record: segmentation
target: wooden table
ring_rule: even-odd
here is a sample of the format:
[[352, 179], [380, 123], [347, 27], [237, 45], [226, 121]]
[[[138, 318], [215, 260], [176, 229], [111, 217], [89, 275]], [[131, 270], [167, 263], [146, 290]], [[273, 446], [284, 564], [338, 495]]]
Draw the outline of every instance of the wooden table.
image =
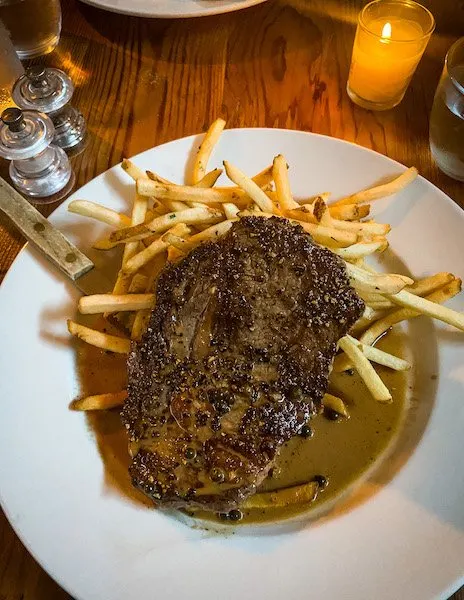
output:
[[[373, 113], [360, 109], [351, 103], [345, 91], [357, 13], [364, 3], [360, 0], [272, 0], [253, 8], [222, 16], [184, 20], [145, 20], [106, 13], [71, 0], [62, 0], [64, 21], [62, 38], [56, 51], [43, 61], [68, 71], [76, 85], [74, 101], [86, 117], [90, 132], [89, 143], [85, 151], [72, 160], [79, 187], [126, 157], [170, 140], [201, 131], [216, 117], [223, 116], [231, 127], [263, 126], [307, 130], [345, 139], [376, 150], [407, 165], [416, 165], [421, 173], [464, 207], [464, 185], [441, 174], [431, 160], [428, 142], [428, 120], [434, 92], [447, 49], [464, 30], [464, 3], [453, 0], [430, 0], [426, 3], [436, 16], [437, 28], [402, 104], [395, 109], [384, 113]], [[55, 600], [69, 598], [36, 563], [19, 541], [4, 517], [0, 512], [0, 600]], [[0, 215], [0, 281], [25, 241]], [[1, 161], [0, 175], [7, 176], [7, 164]], [[464, 600], [464, 588], [452, 598]]]

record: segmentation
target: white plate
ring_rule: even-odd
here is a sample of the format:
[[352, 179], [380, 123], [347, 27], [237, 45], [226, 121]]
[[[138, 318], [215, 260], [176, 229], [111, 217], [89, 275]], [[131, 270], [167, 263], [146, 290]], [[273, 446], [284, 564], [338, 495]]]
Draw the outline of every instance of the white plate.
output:
[[[43, 567], [76, 598], [87, 600], [125, 600], [129, 598], [192, 599], [298, 599], [303, 597], [384, 600], [445, 598], [461, 584], [464, 571], [464, 480], [462, 466], [464, 451], [464, 338], [457, 332], [424, 319], [416, 333], [416, 396], [420, 399], [410, 421], [411, 432], [405, 445], [387, 464], [391, 471], [385, 479], [378, 475], [363, 486], [359, 493], [334, 513], [311, 524], [240, 530], [228, 536], [193, 528], [131, 500], [107, 485], [101, 457], [84, 415], [70, 412], [67, 406], [76, 393], [74, 358], [65, 329], [65, 317], [72, 315], [77, 293], [30, 248], [21, 253], [2, 285], [0, 296], [0, 338], [2, 342], [0, 373], [0, 492], [2, 505], [19, 536]], [[376, 153], [336, 139], [305, 133], [267, 129], [226, 130], [212, 158], [215, 166], [225, 157], [251, 174], [264, 168], [276, 153], [283, 152], [291, 166], [291, 181], [296, 195], [307, 195], [331, 189], [335, 198], [399, 173], [404, 167]], [[397, 197], [377, 203], [378, 219], [392, 223], [391, 246], [415, 275], [447, 270], [463, 275], [464, 216], [461, 210], [429, 182], [420, 178]], [[136, 157], [135, 163], [176, 181], [183, 181], [184, 166], [200, 138], [185, 138], [148, 151]], [[133, 187], [121, 169], [115, 167], [86, 185], [73, 196], [97, 201], [117, 209], [125, 209], [131, 200]], [[50, 219], [84, 248], [106, 228], [67, 213], [63, 205]], [[451, 304], [461, 310], [464, 306], [462, 297]], [[432, 373], [440, 373], [436, 381], [429, 378]]]
[[123, 14], [146, 17], [167, 18], [182, 18], [206, 16], [231, 12], [250, 7], [265, 1], [266, 0], [80, 0], [86, 3], [109, 11]]

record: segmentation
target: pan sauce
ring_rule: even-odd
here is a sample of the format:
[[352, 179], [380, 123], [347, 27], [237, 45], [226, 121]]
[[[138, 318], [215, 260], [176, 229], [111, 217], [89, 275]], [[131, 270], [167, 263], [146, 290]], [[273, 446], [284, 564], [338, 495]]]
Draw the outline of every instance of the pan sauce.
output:
[[[245, 511], [241, 523], [265, 522], [283, 519], [321, 508], [340, 495], [377, 461], [382, 454], [393, 442], [401, 427], [406, 405], [408, 374], [379, 367], [378, 371], [393, 395], [393, 402], [389, 404], [377, 403], [370, 395], [356, 374], [332, 374], [330, 391], [341, 396], [347, 405], [350, 415], [349, 419], [331, 420], [321, 415], [315, 418], [310, 424], [314, 435], [310, 438], [296, 437], [283, 447], [272, 474], [261, 487], [259, 491], [269, 491], [311, 481], [316, 476], [324, 476], [328, 481], [328, 487], [309, 505], [298, 505], [262, 510]], [[127, 438], [116, 411], [88, 415], [88, 422], [96, 437], [99, 449], [106, 468], [106, 483], [134, 499], [144, 501], [139, 493], [132, 489], [127, 470], [130, 460], [127, 450]], [[77, 360], [82, 395], [121, 390], [126, 384], [125, 357], [104, 352], [79, 342], [77, 353]], [[381, 340], [378, 347], [404, 358], [405, 350], [400, 333], [390, 333]], [[202, 511], [195, 514], [202, 519], [217, 520], [218, 516]]]

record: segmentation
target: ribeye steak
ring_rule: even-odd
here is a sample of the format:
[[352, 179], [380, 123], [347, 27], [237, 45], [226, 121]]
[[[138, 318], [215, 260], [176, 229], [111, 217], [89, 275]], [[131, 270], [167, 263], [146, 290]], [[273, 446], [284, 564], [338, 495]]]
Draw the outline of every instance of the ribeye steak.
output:
[[133, 459], [130, 472], [134, 484], [160, 505], [175, 507], [199, 506], [207, 510], [226, 512], [236, 507], [260, 485], [272, 466], [282, 444], [299, 433], [308, 420], [320, 409], [337, 343], [362, 313], [364, 304], [350, 286], [342, 260], [328, 250], [317, 246], [303, 229], [279, 218], [246, 217], [237, 222], [223, 239], [200, 246], [178, 263], [165, 268], [158, 281], [156, 305], [143, 338], [131, 351], [128, 361], [128, 398], [121, 414], [128, 432]]

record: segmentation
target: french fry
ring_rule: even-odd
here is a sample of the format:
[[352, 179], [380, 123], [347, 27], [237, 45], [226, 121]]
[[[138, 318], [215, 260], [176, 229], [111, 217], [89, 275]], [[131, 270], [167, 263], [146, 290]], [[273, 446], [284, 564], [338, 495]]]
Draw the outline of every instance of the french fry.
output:
[[118, 392], [99, 394], [86, 397], [72, 402], [71, 407], [73, 410], [80, 411], [107, 410], [122, 406], [127, 396], [127, 390], [123, 390]]
[[136, 273], [132, 279], [128, 290], [130, 294], [137, 294], [145, 292], [148, 284], [148, 276], [140, 273]]
[[[236, 167], [231, 164], [227, 161], [223, 162], [227, 176], [238, 186], [259, 206], [262, 211], [273, 212], [273, 205], [271, 200], [261, 188], [251, 179]], [[230, 202], [235, 202], [233, 198]]]
[[[160, 239], [156, 239], [155, 241], [127, 261], [123, 266], [123, 273], [126, 275], [132, 275], [149, 262], [158, 254], [163, 252], [169, 245], [169, 243]], [[189, 233], [189, 228], [184, 223], [180, 223], [169, 229], [170, 233], [181, 236]], [[188, 209], [192, 211], [196, 209]]]
[[207, 207], [197, 207], [181, 211], [173, 212], [155, 218], [151, 222], [114, 231], [110, 236], [110, 241], [116, 243], [123, 243], [130, 241], [142, 240], [156, 233], [163, 233], [172, 227], [175, 223], [194, 224], [210, 224], [219, 221], [223, 218], [223, 214], [218, 210]]
[[70, 334], [77, 337], [87, 343], [102, 349], [118, 353], [127, 354], [130, 350], [130, 340], [120, 337], [104, 333], [79, 324], [71, 320], [67, 321], [68, 330]]
[[197, 245], [204, 242], [216, 239], [223, 236], [229, 231], [233, 224], [237, 219], [223, 221], [206, 229], [199, 233], [191, 236], [188, 240], [191, 244]]
[[[354, 343], [368, 360], [392, 369], [394, 370], [401, 371], [409, 370], [411, 368], [411, 364], [407, 361], [369, 345], [367, 345], [357, 340], [348, 334], [346, 337]], [[338, 355], [334, 361], [333, 368], [336, 373], [347, 370], [352, 367], [346, 360], [345, 355]]]
[[395, 294], [386, 294], [387, 298], [400, 305], [406, 308], [410, 308], [423, 314], [444, 322], [464, 331], [464, 314], [453, 310], [447, 307], [442, 306], [425, 298], [417, 296], [403, 289]]
[[295, 200], [300, 206], [305, 205], [310, 205], [314, 203], [317, 199], [322, 199], [325, 203], [326, 201], [327, 203], [330, 198], [331, 194], [330, 192], [324, 192], [319, 194], [305, 198], [294, 198]]
[[233, 219], [237, 217], [240, 210], [235, 204], [229, 203], [224, 203], [222, 206], [223, 210], [227, 219]]
[[138, 179], [147, 177], [146, 173], [138, 167], [131, 161], [127, 159], [123, 159], [121, 166], [124, 171], [135, 181]]
[[452, 273], [442, 272], [429, 277], [424, 278], [416, 281], [411, 286], [407, 286], [405, 290], [413, 294], [420, 296], [425, 296], [433, 292], [454, 280], [455, 277]]
[[345, 352], [374, 398], [376, 400], [380, 402], [390, 402], [392, 397], [390, 392], [359, 347], [357, 341], [352, 341], [354, 339], [346, 336], [338, 341], [339, 347]]
[[174, 247], [181, 251], [182, 253], [186, 254], [192, 250], [195, 246], [195, 245], [183, 238], [168, 231], [167, 233], [162, 236], [161, 240], [169, 245]]
[[151, 308], [154, 301], [154, 294], [127, 294], [123, 295], [105, 294], [95, 294], [97, 295], [82, 296], [78, 303], [78, 308], [81, 314], [96, 314], [106, 312], [134, 311]]
[[313, 205], [302, 205], [295, 209], [289, 210], [286, 214], [287, 217], [301, 221], [317, 224], [319, 222], [314, 215], [313, 210]]
[[339, 229], [346, 231], [350, 231], [354, 232], [365, 233], [372, 235], [379, 235], [383, 236], [389, 233], [392, 227], [388, 224], [384, 224], [373, 222], [375, 221], [361, 222], [345, 221], [336, 219], [332, 219], [332, 226]]
[[273, 178], [275, 183], [277, 198], [281, 208], [285, 211], [291, 210], [299, 207], [299, 204], [293, 200], [288, 175], [288, 165], [283, 155], [279, 154], [274, 158], [273, 165]]
[[358, 204], [350, 204], [346, 205], [337, 206], [329, 205], [329, 211], [331, 216], [335, 219], [343, 220], [348, 221], [354, 221], [359, 220], [368, 216], [370, 212], [370, 205], [368, 204], [356, 205]]
[[103, 251], [108, 251], [113, 249], [118, 246], [118, 242], [111, 242], [108, 237], [104, 237], [97, 240], [97, 241], [92, 244], [92, 248]]
[[214, 186], [217, 180], [222, 174], [223, 170], [219, 168], [217, 168], [205, 174], [202, 179], [195, 183], [195, 187], [210, 188]]
[[268, 186], [272, 182], [273, 178], [273, 167], [274, 166], [270, 165], [254, 176], [253, 175], [252, 179], [260, 188], [264, 188]]
[[[393, 326], [405, 320], [408, 320], [419, 316], [423, 313], [408, 307], [399, 309], [392, 312], [374, 323], [364, 332], [359, 341], [367, 345], [372, 345], [381, 336]], [[454, 279], [453, 281], [425, 297], [431, 303], [441, 304], [458, 294], [461, 290], [461, 279]]]
[[336, 248], [332, 249], [337, 255], [346, 260], [353, 260], [367, 256], [377, 252], [382, 252], [388, 247], [388, 243], [385, 239], [373, 242], [360, 242], [344, 248]]
[[213, 149], [217, 142], [226, 124], [226, 122], [222, 119], [218, 118], [209, 127], [201, 144], [194, 161], [192, 179], [193, 184], [198, 183], [204, 176], [206, 172], [209, 159]]
[[[193, 186], [187, 186], [172, 184], [165, 184], [147, 179], [139, 179], [137, 182], [137, 192], [143, 196], [152, 196], [164, 202], [165, 200], [186, 202], [189, 201], [204, 204], [212, 204], [228, 202], [234, 203], [242, 201], [245, 197], [244, 192], [233, 187], [227, 188], [204, 188]], [[256, 187], [265, 195], [257, 185]]]
[[347, 409], [345, 404], [342, 399], [329, 393], [325, 393], [322, 402], [323, 406], [346, 418], [349, 418], [349, 413]]
[[338, 200], [331, 206], [339, 206], [344, 205], [365, 203], [387, 197], [400, 191], [408, 185], [417, 177], [418, 173], [417, 169], [414, 167], [410, 167], [398, 177], [388, 183], [373, 187]]
[[68, 211], [83, 216], [92, 218], [115, 227], [125, 227], [131, 224], [131, 219], [126, 215], [113, 210], [93, 202], [84, 200], [73, 200], [68, 206]]
[[407, 285], [411, 285], [415, 282], [408, 277], [396, 274], [375, 274], [355, 266], [349, 263], [345, 263], [346, 269], [350, 280], [354, 282], [355, 286], [362, 290], [377, 293], [377, 292], [395, 294], [402, 290]]

